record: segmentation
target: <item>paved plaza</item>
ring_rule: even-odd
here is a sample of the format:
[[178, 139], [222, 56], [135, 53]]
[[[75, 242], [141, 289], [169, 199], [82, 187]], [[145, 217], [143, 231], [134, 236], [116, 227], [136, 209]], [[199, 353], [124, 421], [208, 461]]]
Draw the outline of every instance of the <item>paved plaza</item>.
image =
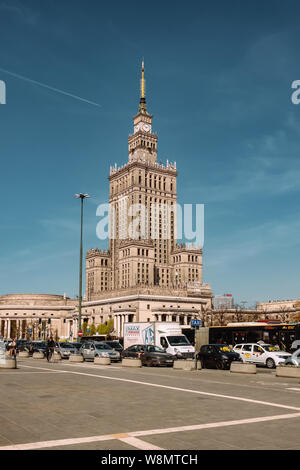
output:
[[297, 379], [277, 378], [274, 371], [259, 368], [256, 375], [233, 374], [228, 371], [211, 370], [191, 371], [181, 371], [163, 368], [127, 369], [118, 364], [109, 366], [100, 366], [92, 363], [72, 364], [67, 361], [49, 364], [44, 360], [24, 359], [18, 361], [18, 370], [0, 371], [0, 450], [20, 449], [25, 450], [38, 449], [155, 450], [207, 450], [290, 449], [300, 449], [299, 433], [300, 429], [300, 385]]

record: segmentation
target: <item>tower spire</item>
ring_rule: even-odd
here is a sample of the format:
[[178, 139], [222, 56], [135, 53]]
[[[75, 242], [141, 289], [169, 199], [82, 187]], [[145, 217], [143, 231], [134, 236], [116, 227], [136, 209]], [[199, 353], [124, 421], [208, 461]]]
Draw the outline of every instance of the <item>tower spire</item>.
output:
[[146, 86], [145, 77], [144, 58], [142, 61], [142, 66], [141, 73], [142, 71], [141, 84], [141, 94], [140, 99], [139, 112], [148, 114], [147, 113], [146, 106], [145, 90]]

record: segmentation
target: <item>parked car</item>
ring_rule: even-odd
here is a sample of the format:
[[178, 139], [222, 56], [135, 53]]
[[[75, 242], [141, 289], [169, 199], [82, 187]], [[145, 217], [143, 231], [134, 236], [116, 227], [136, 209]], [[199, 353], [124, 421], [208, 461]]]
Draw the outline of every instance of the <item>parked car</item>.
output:
[[[39, 352], [44, 354], [45, 356], [46, 354], [46, 352], [47, 342], [41, 341], [33, 341], [28, 344], [29, 351], [30, 349], [30, 354], [32, 354], [35, 352]], [[31, 344], [31, 349], [30, 347]]]
[[23, 339], [20, 339], [16, 341], [16, 347], [17, 353], [21, 351], [23, 351], [28, 350], [29, 342], [27, 340]]
[[106, 343], [104, 344], [108, 344], [111, 348], [120, 353], [123, 351], [123, 347], [118, 341], [108, 340], [104, 342]]
[[142, 365], [149, 366], [173, 366], [174, 360], [174, 356], [168, 353], [163, 349], [157, 346], [153, 345], [133, 345], [128, 348], [122, 352], [122, 357], [126, 358], [132, 357], [141, 359]]
[[268, 344], [248, 343], [241, 344], [234, 345], [234, 350], [239, 354], [243, 362], [247, 362], [254, 363], [258, 365], [263, 365], [270, 369], [275, 367], [280, 364], [284, 363], [291, 355], [291, 354], [281, 350], [276, 346]]
[[86, 360], [94, 360], [95, 357], [109, 357], [112, 362], [115, 361], [120, 361], [121, 356], [119, 352], [112, 349], [109, 345], [104, 343], [105, 342], [86, 342], [82, 344], [80, 351], [85, 361]]
[[198, 353], [197, 358], [201, 363], [202, 368], [229, 369], [232, 362], [235, 361], [241, 361], [240, 355], [234, 351], [232, 347], [224, 344], [210, 344], [201, 346], [200, 352]]
[[122, 356], [122, 358], [141, 358], [142, 354], [144, 354], [145, 346], [146, 345], [138, 344], [137, 345], [133, 345], [123, 350], [121, 354]]
[[80, 352], [81, 346], [82, 348], [82, 343], [76, 342], [70, 342], [72, 343], [68, 343], [70, 344], [76, 349], [76, 353], [74, 354], [79, 354]]
[[291, 352], [293, 353], [297, 351], [300, 347], [300, 340], [294, 340], [291, 346]]
[[76, 348], [71, 344], [73, 343], [63, 342], [56, 342], [56, 346], [55, 348], [56, 352], [60, 355], [63, 360], [63, 358], [67, 359], [69, 358], [71, 354], [76, 354], [77, 352]]
[[287, 358], [284, 364], [287, 365], [291, 365], [300, 366], [300, 349], [299, 349], [295, 351], [291, 356]]

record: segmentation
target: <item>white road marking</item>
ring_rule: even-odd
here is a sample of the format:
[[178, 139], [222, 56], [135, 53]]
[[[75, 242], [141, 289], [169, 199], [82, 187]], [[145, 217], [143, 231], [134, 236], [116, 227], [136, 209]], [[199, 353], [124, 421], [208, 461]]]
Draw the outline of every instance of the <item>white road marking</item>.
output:
[[145, 436], [155, 434], [164, 434], [178, 432], [182, 432], [214, 428], [255, 423], [262, 422], [285, 419], [296, 418], [300, 417], [300, 413], [292, 413], [294, 414], [289, 414], [269, 416], [253, 418], [249, 418], [238, 420], [208, 423], [204, 424], [183, 426], [163, 429], [154, 429], [154, 430], [129, 433], [128, 434], [136, 436]]
[[32, 443], [19, 444], [7, 446], [0, 447], [0, 450], [32, 450], [52, 447], [65, 446], [95, 442], [111, 440], [113, 438], [109, 435], [104, 435], [100, 436], [93, 436], [85, 438], [76, 438], [56, 440], [36, 442]]
[[287, 388], [287, 390], [297, 391], [300, 392], [300, 388]]
[[64, 364], [65, 366], [70, 367], [78, 367], [94, 369], [94, 370], [101, 369], [112, 369], [114, 370], [119, 369], [123, 369], [124, 371], [124, 368], [119, 366], [109, 365], [93, 364], [91, 361], [91, 364], [81, 363], [68, 363]]
[[120, 438], [119, 440], [136, 448], [140, 450], [165, 450], [160, 447], [154, 445], [141, 440], [134, 437], [128, 437], [124, 438]]
[[[24, 372], [22, 371], [12, 371], [8, 369], [7, 370], [7, 371], [11, 371], [6, 375], [9, 376], [13, 374], [19, 375], [21, 374], [25, 375], [34, 374], [44, 374], [48, 373], [50, 374], [65, 373], [65, 371], [51, 371], [49, 370], [48, 372], [44, 371], [43, 372], [33, 371]], [[1, 375], [3, 378], [2, 372]]]
[[[297, 407], [270, 402], [263, 401], [257, 400], [234, 396], [228, 395], [218, 394], [214, 393], [182, 388], [169, 386], [164, 385], [121, 378], [92, 374], [82, 372], [70, 371], [63, 371], [66, 373], [77, 375], [87, 376], [95, 378], [102, 379], [117, 381], [136, 384], [146, 386], [178, 391], [186, 393], [190, 393], [207, 396], [219, 398], [235, 400], [249, 403], [260, 404], [266, 406], [270, 406], [280, 408], [293, 410], [300, 411], [300, 407]], [[27, 366], [22, 367], [34, 368], [48, 371], [49, 369], [39, 367]]]
[[31, 450], [45, 448], [61, 447], [65, 446], [113, 440], [119, 440], [140, 449], [146, 450], [161, 449], [151, 444], [137, 439], [131, 439], [138, 437], [174, 433], [191, 431], [216, 428], [239, 425], [248, 424], [278, 420], [298, 418], [300, 417], [300, 413], [287, 414], [252, 418], [230, 421], [216, 422], [203, 424], [169, 428], [130, 432], [121, 434], [115, 434], [77, 438], [64, 439], [11, 445], [7, 446], [1, 446], [0, 450]]

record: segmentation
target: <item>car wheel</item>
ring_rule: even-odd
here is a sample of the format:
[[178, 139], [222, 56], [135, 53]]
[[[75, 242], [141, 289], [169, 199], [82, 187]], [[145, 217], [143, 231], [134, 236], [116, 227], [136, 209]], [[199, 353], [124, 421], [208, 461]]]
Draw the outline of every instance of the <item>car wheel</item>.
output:
[[271, 369], [275, 368], [275, 362], [272, 358], [268, 358], [266, 361], [266, 364], [267, 368]]
[[218, 370], [222, 370], [224, 369], [224, 365], [222, 361], [218, 360], [217, 362], [216, 360], [216, 367]]

